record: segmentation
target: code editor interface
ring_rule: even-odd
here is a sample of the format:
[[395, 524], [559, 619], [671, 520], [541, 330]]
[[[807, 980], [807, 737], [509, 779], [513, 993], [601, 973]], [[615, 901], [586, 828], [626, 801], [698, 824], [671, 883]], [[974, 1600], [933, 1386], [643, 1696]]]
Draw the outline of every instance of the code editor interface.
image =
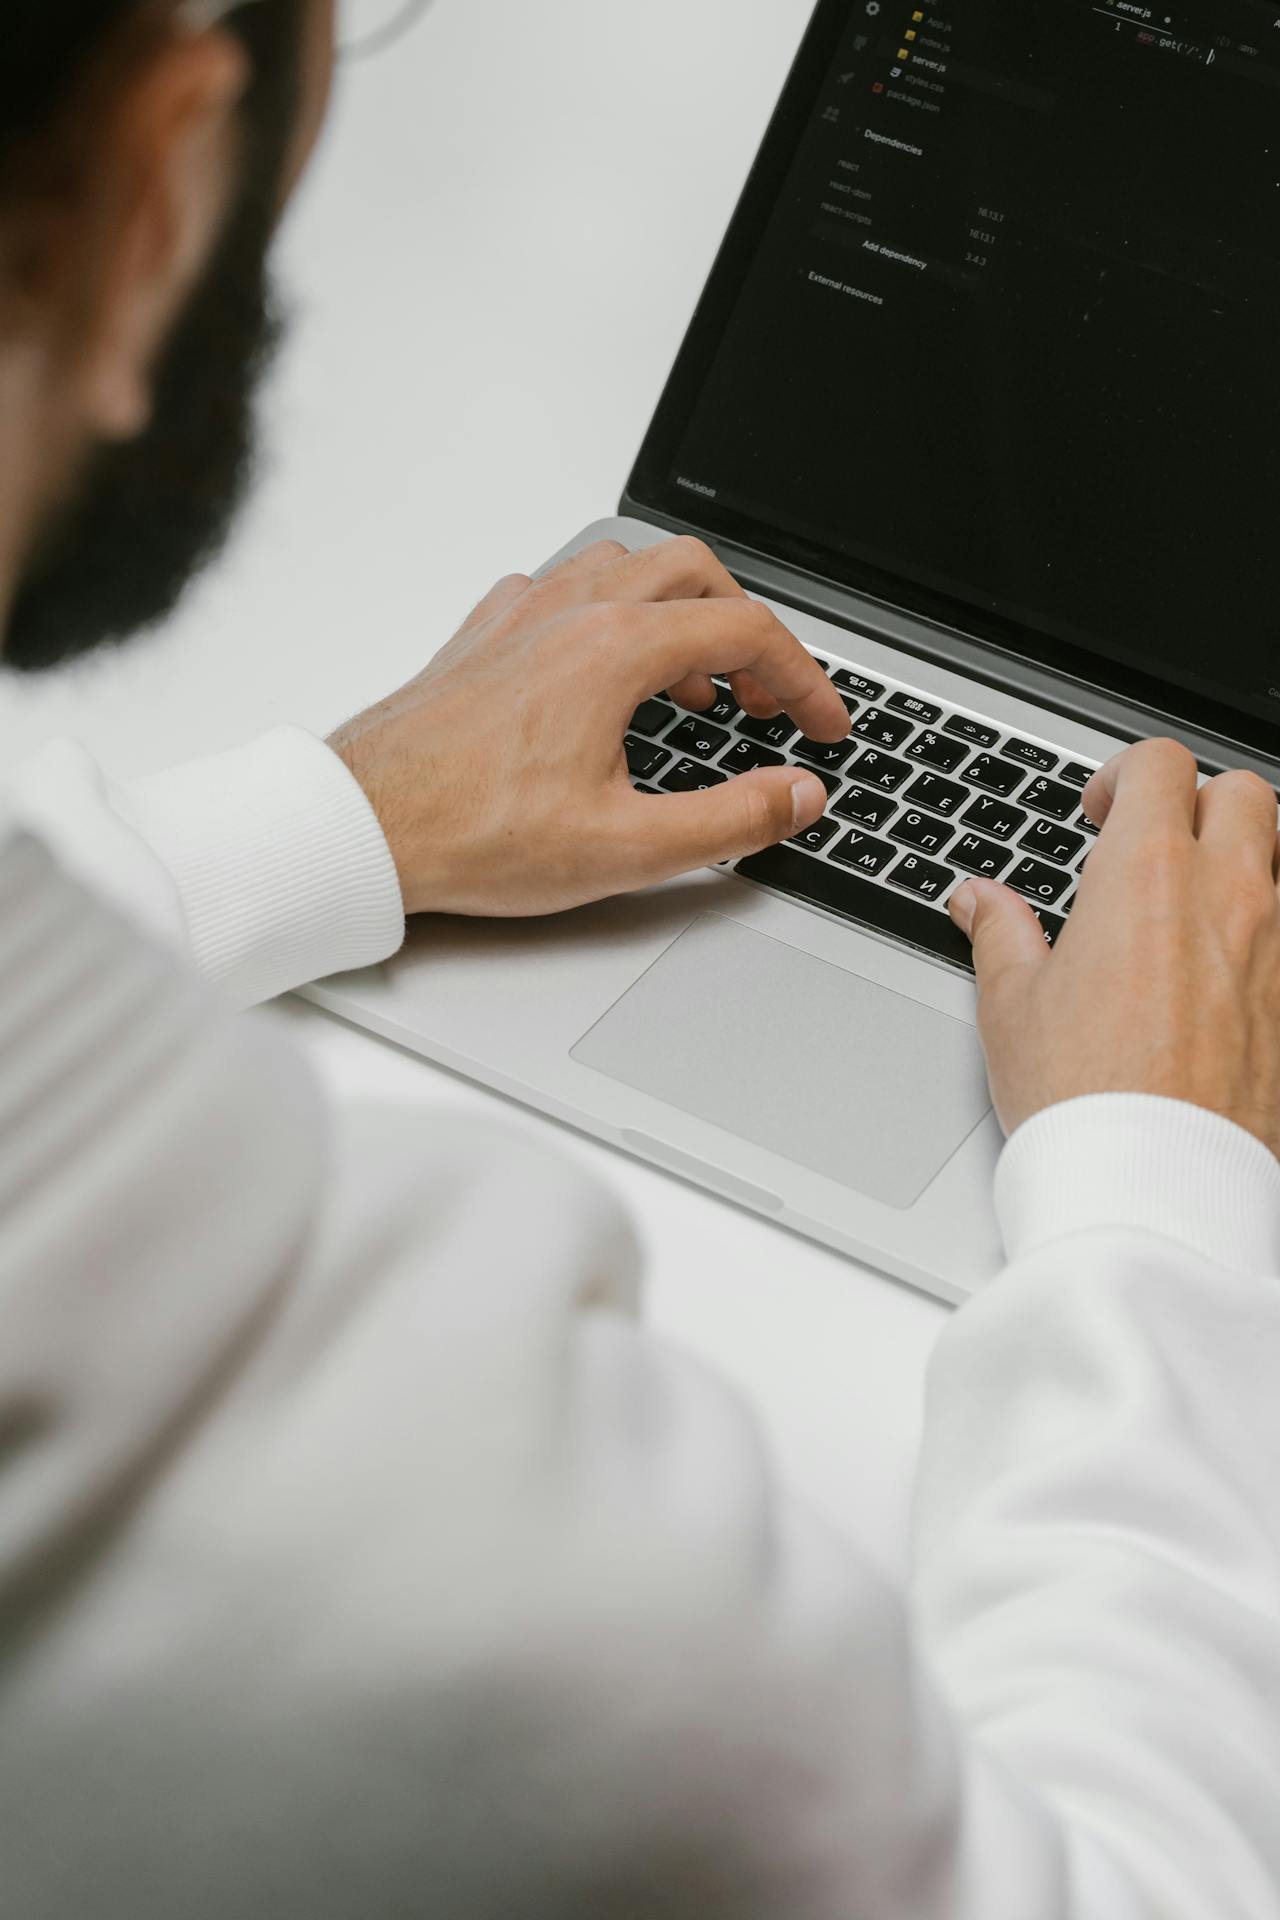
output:
[[1253, 0], [1150, 6], [1131, 0], [862, 1], [854, 7], [678, 452], [672, 484], [820, 546], [1171, 679], [1235, 707], [1280, 720], [1280, 12]]

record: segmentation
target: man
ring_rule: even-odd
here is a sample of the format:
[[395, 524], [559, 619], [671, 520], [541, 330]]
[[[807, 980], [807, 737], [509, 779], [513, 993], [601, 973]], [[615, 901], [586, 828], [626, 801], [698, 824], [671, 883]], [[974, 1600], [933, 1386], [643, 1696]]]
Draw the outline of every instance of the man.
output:
[[[933, 1370], [913, 1593], [905, 1606], [778, 1490], [749, 1418], [723, 1387], [637, 1328], [633, 1242], [608, 1203], [556, 1160], [449, 1114], [408, 1136], [392, 1115], [324, 1114], [303, 1070], [277, 1042], [219, 1009], [394, 950], [407, 912], [542, 913], [767, 843], [820, 810], [808, 775], [761, 772], [706, 795], [639, 800], [625, 784], [620, 735], [639, 697], [668, 685], [693, 702], [725, 671], [745, 704], [837, 738], [845, 715], [801, 648], [691, 543], [635, 557], [597, 548], [541, 584], [504, 580], [419, 680], [323, 745], [288, 729], [205, 765], [116, 790], [70, 746], [15, 774], [0, 842], [0, 1867], [6, 1920], [682, 1915], [757, 1920], [1257, 1920], [1280, 1913], [1280, 1281], [1280, 911], [1274, 795], [1247, 775], [1197, 788], [1192, 759], [1171, 742], [1141, 746], [1093, 781], [1086, 804], [1106, 821], [1067, 934], [1050, 958], [1029, 909], [994, 885], [966, 887], [955, 912], [975, 937], [984, 1035], [1009, 1144], [997, 1181], [1010, 1267], [947, 1331]], [[236, 13], [140, 0], [7, 0], [0, 42], [0, 588], [10, 663], [39, 667], [161, 614], [227, 521], [247, 446], [248, 392], [268, 336], [263, 268], [270, 229], [322, 121], [332, 25], [327, 0], [269, 0]]]

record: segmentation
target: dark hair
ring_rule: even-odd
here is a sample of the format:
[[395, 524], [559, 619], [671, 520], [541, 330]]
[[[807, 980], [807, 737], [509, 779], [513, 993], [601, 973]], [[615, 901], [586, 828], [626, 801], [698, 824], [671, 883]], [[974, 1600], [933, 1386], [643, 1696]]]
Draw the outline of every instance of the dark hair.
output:
[[[16, 164], [51, 131], [83, 75], [113, 34], [135, 17], [141, 25], [158, 11], [152, 0], [0, 0], [0, 195], [9, 187]], [[294, 118], [301, 22], [306, 0], [268, 0], [229, 15], [224, 25], [245, 43], [253, 60], [253, 77], [245, 106], [253, 151], [247, 158], [252, 174], [277, 173]]]
[[[282, 201], [283, 172], [295, 123], [306, 0], [265, 0], [227, 19], [248, 49], [253, 73], [242, 115], [241, 179], [216, 248], [153, 372], [152, 418], [140, 436], [96, 447], [73, 494], [42, 530], [18, 588], [3, 641], [4, 664], [22, 670], [39, 670], [155, 623], [172, 609], [189, 580], [221, 547], [253, 472], [255, 387], [280, 332], [269, 276], [269, 252]], [[0, 214], [77, 184], [92, 165], [96, 99], [109, 98], [118, 54], [122, 67], [131, 57], [131, 14], [144, 37], [153, 18], [163, 27], [167, 0], [0, 0]], [[15, 64], [26, 77], [27, 90], [13, 79]], [[9, 48], [15, 13], [20, 26]]]
[[35, 135], [52, 119], [75, 78], [110, 29], [138, 7], [138, 0], [26, 0], [5, 0], [0, 32], [0, 176], [6, 171], [14, 149]]

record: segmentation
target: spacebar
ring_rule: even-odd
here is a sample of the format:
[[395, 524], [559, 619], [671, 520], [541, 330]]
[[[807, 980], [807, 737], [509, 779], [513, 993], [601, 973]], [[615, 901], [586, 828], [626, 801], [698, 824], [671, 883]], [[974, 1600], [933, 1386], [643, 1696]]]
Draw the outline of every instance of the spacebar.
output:
[[973, 972], [970, 942], [944, 913], [857, 877], [782, 844], [740, 861], [735, 870], [741, 876], [805, 902], [819, 906], [874, 931], [891, 936], [967, 972]]

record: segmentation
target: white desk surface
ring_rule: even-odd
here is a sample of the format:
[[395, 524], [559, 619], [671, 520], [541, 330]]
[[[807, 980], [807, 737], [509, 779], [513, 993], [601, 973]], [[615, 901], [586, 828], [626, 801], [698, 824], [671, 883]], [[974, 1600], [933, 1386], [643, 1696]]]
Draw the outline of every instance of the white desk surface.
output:
[[[291, 340], [266, 398], [264, 482], [235, 544], [165, 633], [43, 684], [0, 680], [0, 765], [58, 732], [80, 736], [113, 772], [130, 775], [230, 744], [283, 719], [323, 731], [413, 674], [498, 574], [537, 566], [585, 522], [612, 510], [810, 10], [808, 0], [648, 0], [643, 8], [577, 0], [436, 0], [414, 36], [383, 57], [344, 74], [326, 146], [286, 232], [280, 262], [294, 317]], [[891, 1572], [902, 1568], [925, 1361], [945, 1315], [935, 1303], [699, 1192], [518, 1110], [294, 1002], [271, 1016], [287, 1021], [339, 1097], [481, 1106], [554, 1137], [623, 1195], [644, 1228], [651, 1254], [653, 1319], [737, 1380], [767, 1423], [789, 1483], [832, 1516]]]

